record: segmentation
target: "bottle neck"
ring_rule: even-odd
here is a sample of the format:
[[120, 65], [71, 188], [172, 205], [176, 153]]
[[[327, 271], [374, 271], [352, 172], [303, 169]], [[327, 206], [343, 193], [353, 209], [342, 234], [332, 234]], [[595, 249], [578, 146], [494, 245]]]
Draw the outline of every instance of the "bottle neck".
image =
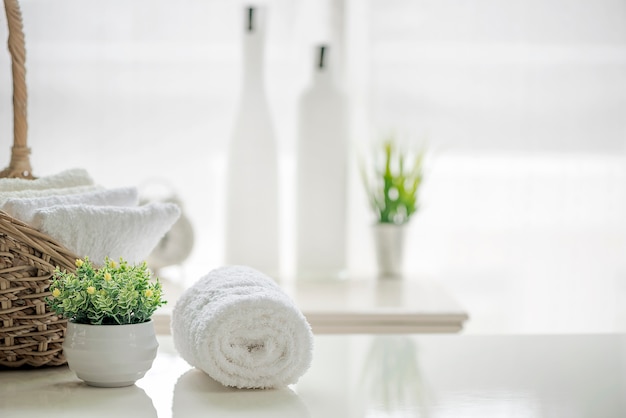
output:
[[243, 34], [244, 39], [243, 46], [243, 67], [244, 85], [251, 86], [263, 83], [265, 62], [264, 55], [264, 35], [258, 31], [254, 32], [248, 32], [248, 31]]
[[332, 71], [327, 67], [322, 68], [315, 68], [313, 72], [312, 81], [313, 84], [323, 86], [330, 86], [334, 84], [334, 76]]
[[329, 48], [325, 45], [321, 45], [316, 48], [314, 56], [314, 64], [312, 78], [312, 84], [319, 87], [332, 87], [334, 83], [334, 73], [331, 66], [329, 64]]
[[256, 7], [254, 8], [247, 8], [245, 12], [245, 25], [243, 35], [243, 46], [242, 50], [243, 54], [243, 85], [245, 90], [259, 89], [263, 91], [265, 71], [265, 9]]

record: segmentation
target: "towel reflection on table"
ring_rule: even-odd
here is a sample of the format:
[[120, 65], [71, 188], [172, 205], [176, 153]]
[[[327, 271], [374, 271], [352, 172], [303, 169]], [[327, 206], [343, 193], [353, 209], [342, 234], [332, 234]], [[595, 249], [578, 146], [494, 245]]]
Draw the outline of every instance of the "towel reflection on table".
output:
[[196, 369], [191, 369], [180, 377], [175, 385], [173, 403], [173, 418], [216, 417], [240, 417], [248, 413], [256, 418], [286, 416], [302, 418], [310, 417], [307, 407], [297, 394], [287, 386], [271, 389], [262, 390], [252, 389], [240, 389], [224, 386], [200, 370]]

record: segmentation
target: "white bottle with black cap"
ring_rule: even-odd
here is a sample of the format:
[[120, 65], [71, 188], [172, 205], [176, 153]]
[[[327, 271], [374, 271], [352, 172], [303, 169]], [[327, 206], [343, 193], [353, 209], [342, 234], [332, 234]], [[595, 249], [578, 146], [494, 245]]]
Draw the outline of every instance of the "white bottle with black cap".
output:
[[228, 153], [227, 180], [226, 236], [225, 257], [226, 264], [248, 265], [272, 276], [279, 274], [278, 169], [276, 138], [265, 89], [264, 71], [265, 25], [265, 9], [249, 6], [245, 11], [245, 24], [243, 36], [243, 83]]
[[298, 278], [329, 278], [340, 277], [346, 270], [346, 225], [347, 153], [348, 137], [346, 100], [344, 94], [337, 86], [333, 77], [330, 50], [326, 45], [316, 46], [312, 83], [302, 95], [299, 104], [299, 112], [297, 150], [297, 181], [296, 274]]

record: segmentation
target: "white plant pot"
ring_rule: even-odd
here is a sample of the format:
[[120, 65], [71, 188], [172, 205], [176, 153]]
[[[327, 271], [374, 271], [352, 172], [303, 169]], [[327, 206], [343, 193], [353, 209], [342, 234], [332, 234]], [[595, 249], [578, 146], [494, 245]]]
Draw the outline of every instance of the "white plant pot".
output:
[[144, 323], [124, 325], [91, 325], [68, 322], [67, 333], [62, 347], [70, 369], [75, 372], [78, 377], [90, 386], [107, 387], [119, 387], [132, 385], [143, 376], [151, 367], [157, 353], [158, 344], [152, 320]]
[[384, 223], [378, 223], [373, 226], [376, 255], [379, 277], [382, 278], [397, 278], [402, 276], [403, 272], [404, 248], [406, 224], [400, 225]]

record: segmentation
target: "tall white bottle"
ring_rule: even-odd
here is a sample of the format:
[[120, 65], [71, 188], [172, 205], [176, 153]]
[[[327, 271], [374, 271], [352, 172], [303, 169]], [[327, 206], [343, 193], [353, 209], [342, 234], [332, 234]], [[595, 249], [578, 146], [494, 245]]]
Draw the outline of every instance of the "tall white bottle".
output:
[[298, 278], [319, 278], [340, 277], [346, 270], [346, 226], [347, 153], [348, 139], [346, 98], [334, 82], [327, 46], [321, 45], [316, 48], [312, 83], [302, 96], [299, 105], [299, 114], [297, 152], [297, 184], [296, 273]]
[[245, 27], [243, 37], [243, 81], [238, 110], [228, 153], [227, 182], [226, 236], [225, 259], [226, 263], [248, 265], [275, 277], [279, 272], [278, 172], [277, 149], [274, 131], [265, 90], [264, 69], [265, 25], [265, 10], [250, 6], [245, 13]]

